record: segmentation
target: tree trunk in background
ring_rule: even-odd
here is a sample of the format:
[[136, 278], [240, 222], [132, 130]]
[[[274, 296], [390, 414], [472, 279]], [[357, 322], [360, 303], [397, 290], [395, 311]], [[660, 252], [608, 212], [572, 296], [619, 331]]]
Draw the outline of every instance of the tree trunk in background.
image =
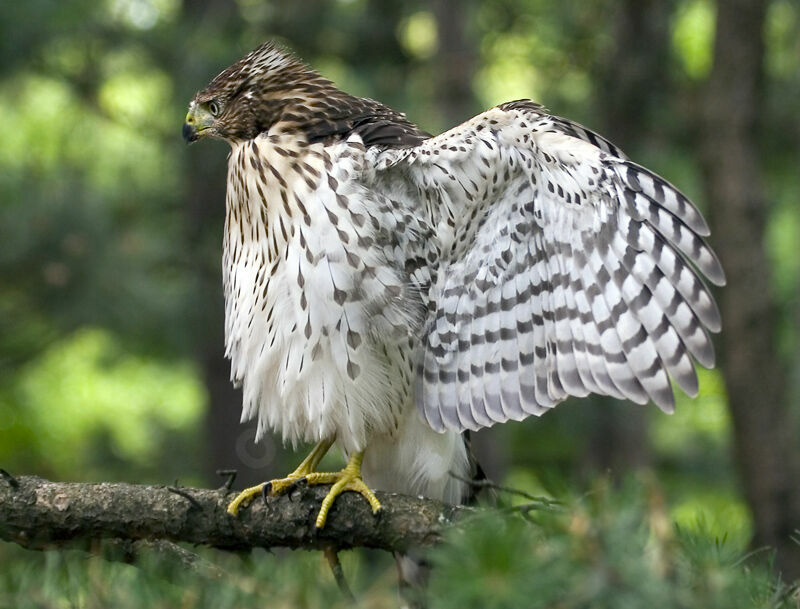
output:
[[[599, 131], [635, 158], [639, 156], [647, 138], [656, 134], [657, 126], [651, 118], [658, 115], [653, 110], [665, 103], [668, 91], [668, 65], [670, 49], [670, 18], [674, 3], [670, 0], [625, 0], [617, 4], [614, 20], [614, 46], [599, 68], [596, 100], [600, 117]], [[651, 460], [648, 432], [649, 407], [643, 408], [613, 398], [593, 397], [586, 406], [585, 415], [592, 423], [582, 469], [589, 472], [600, 470], [609, 472], [616, 480], [629, 472], [649, 465]]]
[[787, 400], [787, 377], [776, 347], [776, 303], [772, 296], [769, 262], [764, 248], [765, 226], [768, 208], [761, 182], [758, 140], [758, 121], [762, 108], [764, 44], [762, 34], [768, 0], [727, 0], [717, 2], [717, 23], [713, 70], [707, 87], [703, 111], [702, 152], [707, 194], [714, 222], [712, 238], [730, 283], [720, 292], [723, 329], [720, 340], [724, 374], [734, 429], [734, 452], [744, 491], [753, 513], [755, 547], [767, 545], [777, 549], [777, 564], [786, 578], [800, 577], [800, 547], [789, 539], [800, 524], [800, 448], [793, 432], [796, 428]]
[[470, 38], [467, 29], [472, 2], [460, 0], [434, 0], [431, 4], [437, 24], [438, 42], [438, 51], [433, 60], [435, 67], [435, 89], [437, 105], [445, 116], [446, 129], [454, 126], [470, 118], [480, 111], [472, 86], [476, 70], [476, 41]]
[[234, 388], [230, 380], [230, 366], [224, 355], [224, 314], [220, 265], [226, 172], [226, 152], [221, 145], [209, 145], [207, 141], [204, 146], [196, 146], [186, 153], [191, 156], [186, 204], [187, 229], [192, 247], [191, 256], [195, 269], [198, 308], [187, 315], [187, 322], [193, 327], [195, 346], [195, 358], [201, 368], [209, 402], [204, 423], [202, 440], [207, 448], [203, 470], [211, 484], [221, 479], [214, 474], [217, 469], [236, 469], [239, 473], [236, 484], [250, 486], [270, 476], [267, 467], [276, 453], [271, 437], [265, 438], [259, 445], [255, 445], [255, 424], [251, 422], [245, 425], [239, 423], [242, 404], [241, 391]]
[[670, 23], [675, 4], [674, 0], [624, 0], [617, 4], [613, 27], [614, 37], [613, 47], [599, 67], [596, 101], [602, 124], [603, 134], [630, 154], [642, 149], [647, 140], [657, 133], [659, 125], [656, 119], [662, 115], [658, 110], [668, 103], [670, 93], [669, 71], [670, 47]]

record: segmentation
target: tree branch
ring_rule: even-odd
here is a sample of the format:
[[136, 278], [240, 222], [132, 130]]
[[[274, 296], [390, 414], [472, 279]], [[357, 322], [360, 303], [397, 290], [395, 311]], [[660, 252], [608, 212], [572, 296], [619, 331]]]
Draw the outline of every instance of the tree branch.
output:
[[344, 493], [334, 504], [325, 527], [317, 536], [314, 532], [314, 519], [328, 487], [299, 487], [288, 495], [256, 500], [233, 518], [225, 510], [234, 493], [225, 487], [216, 490], [180, 487], [152, 486], [117, 483], [59, 483], [32, 476], [14, 477], [7, 475], [0, 478], [0, 539], [17, 543], [26, 548], [39, 550], [57, 547], [77, 547], [91, 550], [93, 542], [100, 540], [184, 542], [227, 550], [281, 547], [310, 549], [367, 547], [396, 552], [440, 542], [444, 529], [469, 508], [450, 506], [431, 500], [384, 493], [377, 494], [384, 508], [380, 517], [375, 517], [366, 502], [356, 493]]

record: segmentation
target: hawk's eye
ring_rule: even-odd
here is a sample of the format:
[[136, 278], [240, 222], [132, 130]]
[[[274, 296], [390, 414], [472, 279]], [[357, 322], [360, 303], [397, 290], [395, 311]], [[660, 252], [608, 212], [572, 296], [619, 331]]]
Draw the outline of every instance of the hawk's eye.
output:
[[221, 113], [222, 110], [221, 105], [217, 100], [211, 100], [208, 104], [208, 109], [211, 114], [214, 118], [218, 117]]

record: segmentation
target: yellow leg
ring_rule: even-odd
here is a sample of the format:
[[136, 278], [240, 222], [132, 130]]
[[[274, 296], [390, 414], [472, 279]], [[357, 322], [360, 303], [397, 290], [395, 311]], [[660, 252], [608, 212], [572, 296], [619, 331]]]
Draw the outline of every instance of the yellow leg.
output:
[[316, 470], [316, 468], [333, 443], [333, 439], [320, 441], [311, 452], [294, 471], [284, 478], [276, 479], [245, 489], [228, 505], [227, 512], [235, 517], [241, 507], [248, 505], [254, 498], [266, 490], [271, 495], [277, 495], [284, 491]]
[[324, 527], [329, 512], [336, 498], [344, 491], [352, 491], [360, 493], [369, 503], [374, 513], [378, 513], [381, 508], [381, 505], [374, 493], [363, 481], [361, 474], [361, 468], [364, 452], [362, 451], [352, 455], [346, 467], [338, 473], [311, 473], [306, 476], [307, 484], [334, 484], [324, 499], [316, 520], [316, 526], [318, 530]]

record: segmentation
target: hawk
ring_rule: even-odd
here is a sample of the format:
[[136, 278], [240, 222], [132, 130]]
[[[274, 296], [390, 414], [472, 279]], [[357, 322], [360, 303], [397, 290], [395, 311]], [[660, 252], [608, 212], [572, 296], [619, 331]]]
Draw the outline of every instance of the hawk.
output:
[[[347, 94], [277, 44], [267, 42], [219, 74], [191, 100], [182, 133], [188, 142], [211, 136], [229, 143], [223, 262], [226, 349], [234, 384], [243, 386], [243, 420], [257, 418], [259, 438], [270, 428], [290, 442], [316, 442], [316, 447], [291, 475], [244, 490], [228, 507], [232, 515], [259, 493], [281, 493], [298, 481], [331, 485], [315, 524], [321, 529], [334, 499], [345, 490], [361, 492], [376, 513], [381, 507], [371, 488], [459, 502], [465, 496], [470, 462], [463, 432], [544, 413], [569, 396], [606, 395], [674, 410], [670, 377], [687, 395], [696, 396], [698, 385], [694, 361], [713, 367], [715, 354], [708, 333], [720, 331], [720, 313], [700, 273], [716, 286], [725, 284], [723, 269], [707, 244], [708, 226], [693, 204], [664, 179], [632, 161], [607, 139], [526, 99], [501, 104], [434, 138], [380, 102]], [[322, 457], [334, 443], [349, 457], [346, 467], [335, 474], [316, 471]]]

